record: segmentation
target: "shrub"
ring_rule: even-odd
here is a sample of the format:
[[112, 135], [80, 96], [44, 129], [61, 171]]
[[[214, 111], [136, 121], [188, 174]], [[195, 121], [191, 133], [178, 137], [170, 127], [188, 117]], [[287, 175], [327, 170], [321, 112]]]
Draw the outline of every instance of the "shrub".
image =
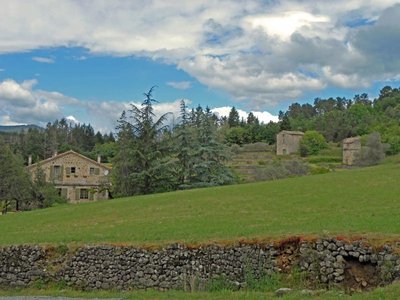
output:
[[298, 160], [287, 160], [289, 161], [284, 161], [283, 164], [284, 168], [287, 170], [290, 175], [300, 176], [307, 175], [309, 172], [309, 166], [303, 162]]
[[256, 172], [255, 177], [257, 181], [266, 180], [274, 180], [279, 179], [296, 176], [300, 176], [305, 175], [309, 173], [309, 166], [305, 163], [301, 161], [297, 160], [285, 160], [283, 161], [277, 161], [268, 164], [263, 167], [256, 168]]
[[362, 148], [359, 156], [357, 160], [357, 164], [363, 166], [375, 165], [379, 163], [384, 159], [385, 155], [385, 148], [381, 141], [381, 137], [379, 133], [378, 132], [374, 132], [367, 136], [366, 145]]
[[316, 131], [306, 131], [304, 135], [300, 141], [300, 152], [301, 156], [315, 155], [319, 153], [320, 151], [321, 150], [327, 147], [327, 144], [325, 139], [322, 134]]
[[240, 145], [236, 144], [232, 144], [230, 147], [230, 149], [231, 153], [235, 154], [239, 154], [237, 153], [241, 152], [241, 148]]

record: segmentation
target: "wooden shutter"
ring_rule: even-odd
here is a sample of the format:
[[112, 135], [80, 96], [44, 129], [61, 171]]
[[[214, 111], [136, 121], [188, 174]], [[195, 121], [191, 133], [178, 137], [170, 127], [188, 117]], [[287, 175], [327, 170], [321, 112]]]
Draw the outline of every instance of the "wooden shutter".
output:
[[90, 190], [88, 192], [88, 196], [89, 200], [94, 200], [94, 192]]
[[99, 175], [100, 173], [100, 169], [99, 168], [95, 168], [95, 175]]
[[68, 189], [66, 188], [62, 188], [61, 191], [61, 197], [66, 198], [67, 198], [68, 194]]
[[62, 181], [64, 178], [64, 166], [62, 165], [61, 164], [60, 177], [59, 179]]
[[50, 169], [50, 180], [53, 181], [54, 179], [54, 166], [51, 166]]
[[76, 188], [75, 193], [75, 200], [80, 200], [80, 189], [78, 188]]

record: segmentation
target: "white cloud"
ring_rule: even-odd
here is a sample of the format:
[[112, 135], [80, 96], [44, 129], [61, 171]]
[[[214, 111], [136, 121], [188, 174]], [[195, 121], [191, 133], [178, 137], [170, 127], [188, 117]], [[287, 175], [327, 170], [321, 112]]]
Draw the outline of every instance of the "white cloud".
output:
[[[270, 122], [270, 121], [274, 122], [278, 122], [279, 118], [266, 111], [252, 111], [253, 114], [258, 118], [261, 123], [265, 123], [266, 124]], [[211, 109], [211, 111], [220, 117], [228, 117], [232, 107], [228, 106], [224, 106], [226, 107], [219, 107]], [[249, 112], [239, 109], [235, 109], [238, 111], [240, 119], [242, 119], [247, 120], [247, 119]]]
[[266, 123], [273, 122], [277, 122], [279, 121], [279, 117], [272, 114], [266, 111], [258, 112], [260, 111], [253, 111], [253, 113], [260, 121], [261, 122]]
[[52, 58], [44, 57], [32, 57], [32, 60], [38, 62], [43, 63], [52, 64], [56, 61]]
[[175, 81], [171, 81], [166, 83], [167, 85], [172, 87], [176, 89], [186, 90], [187, 89], [191, 88], [192, 84], [190, 81], [181, 81], [177, 82]]
[[[266, 1], [252, 0], [239, 2], [234, 0], [184, 1], [102, 1], [90, 2], [69, 0], [61, 1], [32, 1], [14, 0], [1, 3], [4, 13], [0, 19], [0, 53], [6, 53], [58, 46], [68, 47], [75, 46], [87, 48], [89, 52], [122, 56], [136, 55], [175, 64], [207, 86], [228, 92], [238, 101], [244, 102], [253, 109], [264, 109], [280, 102], [298, 97], [309, 91], [316, 91], [329, 87], [364, 87], [369, 83], [399, 76], [400, 62], [398, 57], [400, 24], [400, 12], [397, 0], [363, 0], [311, 1], [294, 0], [286, 1]], [[54, 62], [54, 58], [36, 57], [41, 62]]]
[[75, 56], [71, 58], [75, 60], [78, 61], [83, 61], [88, 59], [88, 57], [86, 56], [80, 55], [82, 56]]
[[42, 124], [63, 117], [63, 109], [67, 106], [83, 106], [82, 102], [74, 98], [66, 96], [58, 92], [43, 91], [35, 88], [38, 82], [36, 79], [22, 81], [24, 82], [19, 83], [12, 79], [6, 79], [0, 83], [0, 116], [4, 122], [19, 123], [28, 124], [26, 123]]
[[29, 106], [36, 100], [28, 88], [33, 85], [31, 81], [25, 81], [20, 84], [10, 79], [8, 79], [0, 83], [0, 101], [2, 101], [17, 107]]
[[185, 61], [180, 64], [180, 68], [194, 75], [198, 80], [204, 84], [227, 91], [236, 98], [245, 101], [250, 98], [252, 107], [258, 109], [266, 105], [272, 106], [283, 99], [294, 99], [302, 94], [302, 92], [308, 90], [320, 90], [326, 85], [320, 79], [308, 77], [298, 73], [287, 72], [279, 74], [269, 72], [263, 68], [261, 64], [252, 67], [252, 70], [247, 69], [255, 57], [237, 58], [239, 57], [226, 57], [223, 59], [217, 57], [203, 56], [198, 56], [190, 60]]
[[65, 119], [70, 122], [74, 124], [76, 124], [80, 123], [74, 116], [70, 115], [71, 116], [66, 116]]
[[0, 116], [0, 124], [3, 125], [9, 126], [20, 125], [26, 125], [26, 123], [18, 123], [11, 120], [10, 116], [6, 115], [2, 115], [4, 116]]
[[362, 86], [363, 87], [367, 87], [369, 86], [369, 82], [365, 79], [361, 77], [357, 74], [345, 74], [336, 72], [336, 73], [332, 72], [332, 71], [331, 67], [327, 66], [322, 68], [322, 71], [324, 75], [327, 79], [328, 81], [339, 87], [346, 88], [354, 88]]
[[274, 36], [278, 37], [287, 41], [293, 33], [303, 28], [308, 27], [312, 27], [314, 23], [326, 23], [330, 21], [330, 18], [327, 16], [323, 16], [313, 15], [307, 12], [301, 11], [288, 11], [279, 14], [273, 15], [268, 15], [252, 16], [245, 18], [245, 22], [249, 23], [253, 30], [260, 28], [268, 34]]

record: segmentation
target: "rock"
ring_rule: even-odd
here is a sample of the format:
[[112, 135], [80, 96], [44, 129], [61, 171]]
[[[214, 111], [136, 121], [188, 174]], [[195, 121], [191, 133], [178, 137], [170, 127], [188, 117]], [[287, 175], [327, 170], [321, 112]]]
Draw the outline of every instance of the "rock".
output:
[[280, 288], [274, 292], [275, 296], [280, 297], [281, 297], [293, 291], [292, 290], [291, 288]]
[[314, 291], [312, 290], [306, 289], [302, 289], [304, 290], [301, 290], [300, 294], [303, 295], [307, 295], [311, 296], [314, 295]]
[[338, 255], [337, 257], [336, 255], [336, 261], [339, 262], [344, 262], [345, 261], [342, 255]]
[[365, 281], [361, 281], [363, 282], [361, 283], [363, 287], [365, 287], [369, 284]]
[[344, 246], [344, 250], [347, 251], [352, 251], [353, 249], [353, 245], [349, 244], [345, 244]]

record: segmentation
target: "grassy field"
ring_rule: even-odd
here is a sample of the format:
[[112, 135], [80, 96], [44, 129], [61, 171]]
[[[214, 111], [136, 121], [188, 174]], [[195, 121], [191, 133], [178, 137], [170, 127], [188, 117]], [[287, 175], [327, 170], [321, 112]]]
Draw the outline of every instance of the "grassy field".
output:
[[349, 300], [398, 300], [400, 296], [400, 284], [397, 283], [383, 288], [378, 288], [370, 292], [362, 293], [357, 293], [350, 295], [344, 294], [342, 291], [334, 290], [315, 292], [315, 295], [304, 294], [299, 290], [293, 292], [284, 297], [278, 298], [271, 292], [241, 291], [229, 291], [225, 290], [213, 292], [197, 292], [191, 293], [180, 291], [175, 291], [159, 292], [150, 290], [144, 291], [132, 291], [124, 292], [112, 291], [86, 292], [73, 290], [52, 288], [42, 289], [3, 290], [0, 290], [0, 296], [21, 296], [25, 295], [38, 296], [51, 296], [55, 297], [62, 296], [66, 297], [99, 298], [141, 299], [157, 299], [161, 300], [166, 299], [215, 299], [228, 299], [237, 300], [241, 299], [252, 300], [265, 299], [300, 300], [313, 299], [334, 300], [338, 299]]
[[96, 243], [158, 244], [180, 241], [189, 243], [258, 238], [280, 238], [291, 235], [364, 235], [384, 237], [398, 237], [400, 233], [399, 215], [400, 211], [400, 165], [397, 161], [379, 166], [352, 170], [341, 170], [327, 174], [285, 179], [276, 181], [183, 191], [118, 199], [107, 201], [74, 205], [64, 205], [46, 209], [0, 216], [1, 230], [0, 245], [28, 243]]

